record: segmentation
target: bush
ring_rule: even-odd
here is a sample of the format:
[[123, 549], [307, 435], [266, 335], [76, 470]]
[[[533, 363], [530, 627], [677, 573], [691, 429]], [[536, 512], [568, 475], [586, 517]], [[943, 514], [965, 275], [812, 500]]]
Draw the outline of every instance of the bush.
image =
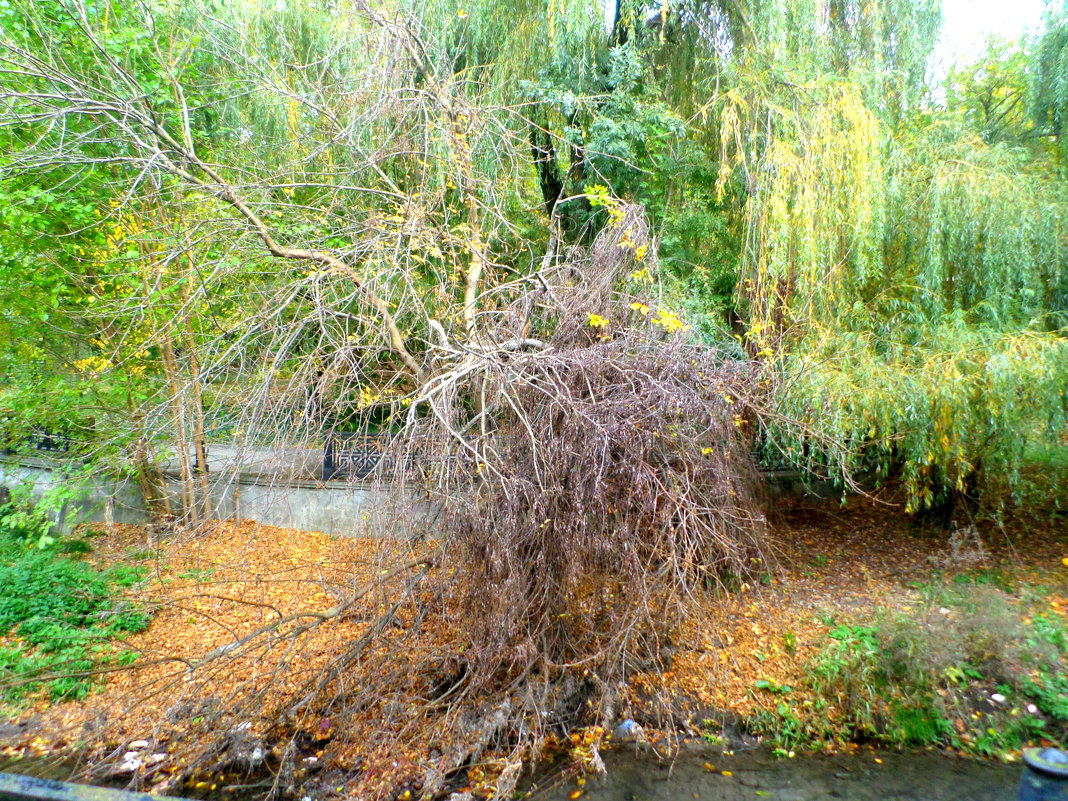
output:
[[458, 497], [447, 507], [443, 526], [457, 571], [452, 583], [470, 613], [471, 665], [491, 676], [500, 666], [584, 662], [598, 666], [603, 678], [617, 674], [627, 660], [654, 659], [672, 624], [684, 614], [687, 594], [715, 586], [729, 576], [746, 575], [762, 543], [764, 527], [757, 476], [744, 437], [746, 409], [739, 370], [713, 353], [674, 342], [645, 343], [621, 339], [593, 344], [558, 354], [514, 360], [493, 384], [507, 385], [512, 411], [500, 413], [500, 427], [474, 446], [479, 456], [457, 466]]
[[123, 566], [100, 571], [81, 561], [74, 561], [61, 555], [63, 550], [84, 554], [86, 542], [76, 539], [40, 549], [36, 544], [38, 531], [25, 531], [23, 526], [10, 526], [0, 533], [0, 608], [0, 634], [15, 635], [14, 644], [0, 649], [0, 699], [13, 703], [47, 682], [52, 699], [81, 697], [93, 686], [85, 673], [116, 657], [108, 644], [117, 637], [146, 628], [148, 615], [116, 598], [116, 589], [136, 581], [137, 573]]
[[[918, 614], [882, 617], [874, 626], [838, 626], [830, 632], [828, 642], [807, 667], [808, 686], [822, 715], [806, 723], [809, 735], [818, 740], [835, 739], [843, 735], [858, 739], [873, 739], [892, 744], [952, 743], [990, 756], [1039, 736], [1060, 740], [1068, 734], [1068, 681], [1065, 677], [1068, 637], [1062, 624], [1044, 615], [1025, 618], [1006, 593], [982, 581], [942, 587]], [[996, 693], [1004, 697], [999, 703], [991, 700]]]
[[[673, 626], [687, 614], [693, 594], [750, 571], [765, 534], [760, 481], [750, 454], [753, 429], [762, 427], [759, 402], [768, 392], [751, 362], [733, 359], [728, 351], [689, 343], [686, 323], [652, 297], [650, 283], [658, 268], [651, 227], [642, 209], [598, 194], [590, 201], [607, 209], [610, 219], [586, 255], [569, 263], [553, 295], [553, 319], [540, 321], [551, 334], [551, 348], [503, 351], [475, 361], [453, 383], [442, 380], [430, 399], [431, 414], [405, 432], [410, 447], [424, 453], [442, 449], [432, 460], [445, 467], [434, 488], [448, 498], [442, 523], [450, 566], [450, 590], [468, 610], [469, 675], [488, 686], [509, 673], [550, 675], [554, 665], [582, 664], [596, 670], [603, 687], [615, 684], [628, 665], [656, 662]], [[508, 332], [528, 330], [533, 309], [522, 298], [504, 318]], [[472, 415], [472, 397], [485, 406], [487, 421]], [[471, 431], [477, 422], [479, 433], [459, 441], [455, 432]]]

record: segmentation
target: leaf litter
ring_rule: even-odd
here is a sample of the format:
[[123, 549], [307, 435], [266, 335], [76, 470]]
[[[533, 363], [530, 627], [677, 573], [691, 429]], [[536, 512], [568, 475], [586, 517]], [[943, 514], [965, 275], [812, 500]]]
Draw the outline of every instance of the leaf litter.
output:
[[[421, 790], [427, 766], [451, 746], [437, 737], [438, 723], [417, 700], [442, 694], [442, 675], [426, 675], [428, 658], [456, 647], [465, 623], [459, 610], [440, 603], [431, 614], [420, 613], [415, 602], [401, 603], [370, 655], [348, 662], [343, 680], [327, 675], [327, 666], [394, 604], [404, 581], [389, 581], [343, 613], [292, 638], [221, 660], [220, 669], [193, 673], [198, 661], [262, 628], [311, 610], [326, 610], [388, 566], [431, 550], [434, 544], [332, 536], [241, 521], [212, 523], [197, 535], [178, 535], [154, 541], [145, 527], [115, 525], [95, 540], [91, 559], [103, 565], [142, 556], [147, 575], [126, 599], [154, 612], [150, 628], [123, 641], [139, 658], [133, 666], [101, 675], [100, 691], [80, 701], [51, 705], [44, 696], [9, 714], [13, 720], [0, 728], [2, 755], [76, 759], [83, 766], [126, 766], [123, 781], [157, 792], [211, 792], [242, 788], [262, 767], [288, 764], [287, 782], [315, 781], [326, 794], [377, 798]], [[618, 716], [640, 719], [652, 744], [672, 745], [777, 706], [784, 688], [795, 692], [801, 675], [836, 620], [861, 618], [881, 609], [909, 609], [931, 576], [976, 569], [976, 559], [963, 558], [944, 531], [927, 531], [883, 499], [853, 499], [848, 502], [779, 501], [770, 554], [756, 581], [690, 599], [703, 607], [701, 614], [684, 616], [664, 670], [632, 671]], [[1068, 610], [1068, 574], [1061, 562], [1068, 549], [1068, 534], [1063, 517], [976, 524], [971, 536], [983, 546], [979, 568], [1004, 571], [1047, 587], [1043, 611], [1064, 618]], [[331, 703], [302, 703], [313, 685], [337, 700], [364, 684], [363, 670], [388, 668], [399, 691], [340, 719], [330, 716]], [[493, 789], [495, 777], [514, 769], [507, 752], [491, 746], [481, 750], [469, 789]], [[669, 699], [673, 719], [657, 718], [653, 699]], [[229, 755], [217, 753], [219, 726], [230, 732]], [[224, 710], [253, 708], [260, 713], [237, 721]], [[412, 716], [398, 731], [398, 705], [410, 704]]]

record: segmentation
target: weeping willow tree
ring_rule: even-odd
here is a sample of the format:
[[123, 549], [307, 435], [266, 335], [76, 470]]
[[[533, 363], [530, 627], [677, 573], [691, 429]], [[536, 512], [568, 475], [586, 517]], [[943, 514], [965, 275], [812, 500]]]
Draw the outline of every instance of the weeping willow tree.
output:
[[1047, 9], [1044, 29], [1036, 44], [1033, 60], [1035, 67], [1032, 71], [1032, 112], [1040, 129], [1054, 138], [1060, 149], [1062, 156], [1068, 154], [1065, 136], [1068, 132], [1068, 4], [1062, 1], [1059, 7], [1056, 2], [1051, 2]]
[[1025, 491], [1025, 464], [1039, 450], [1057, 446], [1065, 432], [1065, 366], [1068, 355], [1059, 300], [1065, 276], [1068, 208], [1063, 182], [1024, 150], [985, 143], [976, 135], [945, 122], [898, 137], [865, 104], [860, 89], [847, 81], [786, 87], [759, 78], [725, 94], [722, 113], [720, 187], [739, 182], [746, 188], [736, 209], [747, 230], [738, 293], [748, 318], [747, 340], [751, 354], [778, 362], [784, 378], [781, 399], [789, 413], [806, 419], [840, 446], [829, 451], [771, 434], [771, 440], [796, 463], [848, 476], [862, 469], [902, 474], [910, 510], [942, 506], [961, 492], [998, 498], [1007, 490]]
[[722, 123], [719, 186], [722, 192], [736, 176], [746, 188], [740, 209], [747, 232], [738, 291], [748, 307], [750, 340], [759, 351], [769, 351], [785, 330], [835, 317], [844, 303], [848, 307], [877, 274], [885, 215], [881, 192], [884, 176], [881, 155], [883, 151], [883, 131], [852, 85], [833, 82], [803, 90], [816, 99], [809, 110], [798, 107], [801, 100], [791, 91], [785, 96], [765, 92], [766, 85], [751, 84], [727, 91], [720, 117]]
[[654, 51], [667, 88], [676, 103], [691, 114], [734, 82], [734, 72], [741, 66], [768, 73], [771, 78], [797, 84], [832, 76], [849, 79], [859, 87], [871, 110], [895, 124], [906, 114], [915, 111], [926, 92], [924, 73], [941, 25], [940, 0], [878, 0], [869, 3], [850, 0], [762, 0], [756, 3], [739, 0], [688, 0], [663, 6], [660, 21], [653, 25], [643, 24], [649, 11], [638, 3], [629, 7], [633, 34]]
[[896, 149], [891, 202], [896, 210], [888, 260], [906, 276], [914, 276], [918, 302], [930, 315], [962, 312], [971, 322], [1004, 329], [1033, 322], [1046, 327], [1061, 324], [1058, 295], [1064, 279], [1068, 233], [1064, 212], [1067, 195], [1064, 184], [1021, 148], [990, 146], [968, 133], [937, 125]]

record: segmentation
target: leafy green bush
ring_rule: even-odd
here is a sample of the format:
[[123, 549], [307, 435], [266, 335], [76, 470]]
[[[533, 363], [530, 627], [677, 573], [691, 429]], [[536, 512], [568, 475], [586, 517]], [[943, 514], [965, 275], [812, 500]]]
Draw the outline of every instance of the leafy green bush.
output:
[[101, 570], [63, 556], [61, 550], [83, 555], [87, 545], [84, 540], [69, 540], [52, 547], [38, 548], [39, 532], [17, 525], [0, 527], [0, 621], [0, 635], [10, 635], [10, 641], [0, 649], [0, 701], [14, 703], [47, 682], [52, 699], [83, 697], [93, 685], [86, 673], [99, 665], [129, 658], [114, 651], [112, 640], [145, 628], [149, 619], [145, 612], [116, 598], [116, 590], [136, 582], [139, 573], [123, 565]]

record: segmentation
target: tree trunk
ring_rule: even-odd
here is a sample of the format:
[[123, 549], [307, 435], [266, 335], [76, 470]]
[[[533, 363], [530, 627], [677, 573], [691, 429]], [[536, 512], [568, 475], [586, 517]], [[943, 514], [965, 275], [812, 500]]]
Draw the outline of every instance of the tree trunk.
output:
[[184, 344], [188, 354], [188, 359], [193, 420], [193, 446], [196, 454], [195, 469], [200, 497], [197, 511], [205, 521], [211, 518], [212, 506], [208, 481], [208, 467], [200, 370], [196, 343], [192, 328], [189, 283], [196, 271], [192, 253], [187, 242], [186, 256], [189, 269], [180, 282], [183, 311], [182, 315]]

